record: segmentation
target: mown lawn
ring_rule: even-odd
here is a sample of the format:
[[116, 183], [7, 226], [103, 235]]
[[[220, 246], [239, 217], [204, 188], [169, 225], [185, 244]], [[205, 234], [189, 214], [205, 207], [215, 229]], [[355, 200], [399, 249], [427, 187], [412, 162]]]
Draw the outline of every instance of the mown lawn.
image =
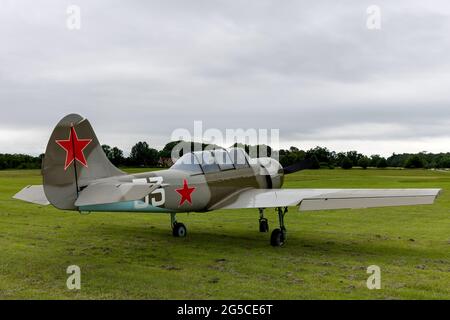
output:
[[[26, 185], [40, 183], [39, 171], [0, 171], [0, 299], [450, 299], [450, 173], [421, 170], [334, 170], [304, 171], [287, 177], [285, 188], [416, 188], [437, 187], [445, 190], [434, 206], [403, 207], [297, 213], [293, 207], [286, 218], [289, 235], [287, 246], [273, 249], [269, 244], [270, 234], [259, 234], [258, 229], [258, 213], [254, 210], [239, 210], [181, 215], [177, 218], [188, 226], [187, 239], [176, 239], [171, 236], [169, 217], [161, 214], [120, 214], [96, 213], [89, 215], [59, 211], [51, 207], [40, 207], [11, 199], [12, 195]], [[77, 264], [81, 269], [82, 287], [80, 291], [69, 291], [66, 286], [66, 267]], [[382, 290], [368, 290], [366, 286], [366, 268], [371, 265], [379, 265], [382, 275]], [[275, 227], [276, 216], [274, 211], [268, 211], [271, 227]]]

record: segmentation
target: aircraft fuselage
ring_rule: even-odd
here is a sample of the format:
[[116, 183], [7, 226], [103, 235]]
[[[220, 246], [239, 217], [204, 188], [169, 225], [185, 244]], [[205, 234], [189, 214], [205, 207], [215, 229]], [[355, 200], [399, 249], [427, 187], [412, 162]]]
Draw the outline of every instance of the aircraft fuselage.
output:
[[265, 189], [280, 188], [283, 183], [283, 175], [281, 166], [276, 162], [276, 169], [265, 168], [258, 162], [243, 168], [206, 173], [194, 173], [182, 170], [170, 169], [123, 176], [112, 178], [116, 183], [155, 183], [161, 186], [142, 200], [80, 207], [79, 211], [98, 212], [153, 212], [157, 213], [192, 212], [199, 212], [208, 211], [219, 203], [226, 202], [229, 198], [245, 189], [252, 188]]

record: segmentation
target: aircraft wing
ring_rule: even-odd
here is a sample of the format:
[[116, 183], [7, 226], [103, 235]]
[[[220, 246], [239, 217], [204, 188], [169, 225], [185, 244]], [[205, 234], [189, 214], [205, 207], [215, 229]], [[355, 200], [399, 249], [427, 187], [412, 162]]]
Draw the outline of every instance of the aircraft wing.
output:
[[412, 205], [432, 204], [442, 189], [247, 189], [224, 200], [210, 208], [214, 210], [225, 209], [250, 208], [266, 208], [279, 207], [298, 206], [300, 211], [361, 208], [395, 206]]

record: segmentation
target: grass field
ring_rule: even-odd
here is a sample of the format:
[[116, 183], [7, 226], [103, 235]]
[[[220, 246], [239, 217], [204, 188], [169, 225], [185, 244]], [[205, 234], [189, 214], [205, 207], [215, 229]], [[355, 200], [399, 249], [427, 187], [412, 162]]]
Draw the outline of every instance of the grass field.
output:
[[[285, 188], [416, 188], [439, 187], [445, 190], [434, 206], [403, 207], [297, 213], [293, 207], [287, 215], [288, 243], [284, 248], [274, 248], [269, 245], [270, 234], [258, 233], [258, 213], [254, 210], [239, 210], [179, 215], [178, 220], [187, 225], [189, 235], [184, 239], [172, 238], [168, 216], [155, 214], [120, 214], [96, 213], [89, 215], [59, 211], [51, 207], [39, 207], [11, 199], [13, 194], [28, 184], [40, 184], [39, 171], [0, 171], [0, 299], [450, 299], [450, 173], [419, 170], [330, 170], [304, 171], [287, 177]], [[82, 287], [80, 291], [69, 291], [66, 287], [66, 267], [77, 264], [81, 269]], [[371, 265], [377, 265], [381, 268], [382, 290], [368, 290], [366, 286], [367, 267]], [[271, 228], [275, 227], [276, 216], [274, 211], [268, 211]]]

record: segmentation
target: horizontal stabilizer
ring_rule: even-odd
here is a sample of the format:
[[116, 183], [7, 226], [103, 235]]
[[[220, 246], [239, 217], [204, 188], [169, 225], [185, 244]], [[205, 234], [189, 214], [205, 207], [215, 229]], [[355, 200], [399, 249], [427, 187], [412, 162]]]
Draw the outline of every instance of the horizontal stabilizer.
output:
[[41, 185], [30, 185], [23, 189], [12, 198], [40, 205], [48, 205], [50, 204], [45, 195], [43, 186]]
[[142, 199], [161, 186], [158, 184], [130, 183], [94, 183], [85, 188], [80, 194], [75, 204], [78, 207], [113, 203], [120, 202], [133, 201]]

